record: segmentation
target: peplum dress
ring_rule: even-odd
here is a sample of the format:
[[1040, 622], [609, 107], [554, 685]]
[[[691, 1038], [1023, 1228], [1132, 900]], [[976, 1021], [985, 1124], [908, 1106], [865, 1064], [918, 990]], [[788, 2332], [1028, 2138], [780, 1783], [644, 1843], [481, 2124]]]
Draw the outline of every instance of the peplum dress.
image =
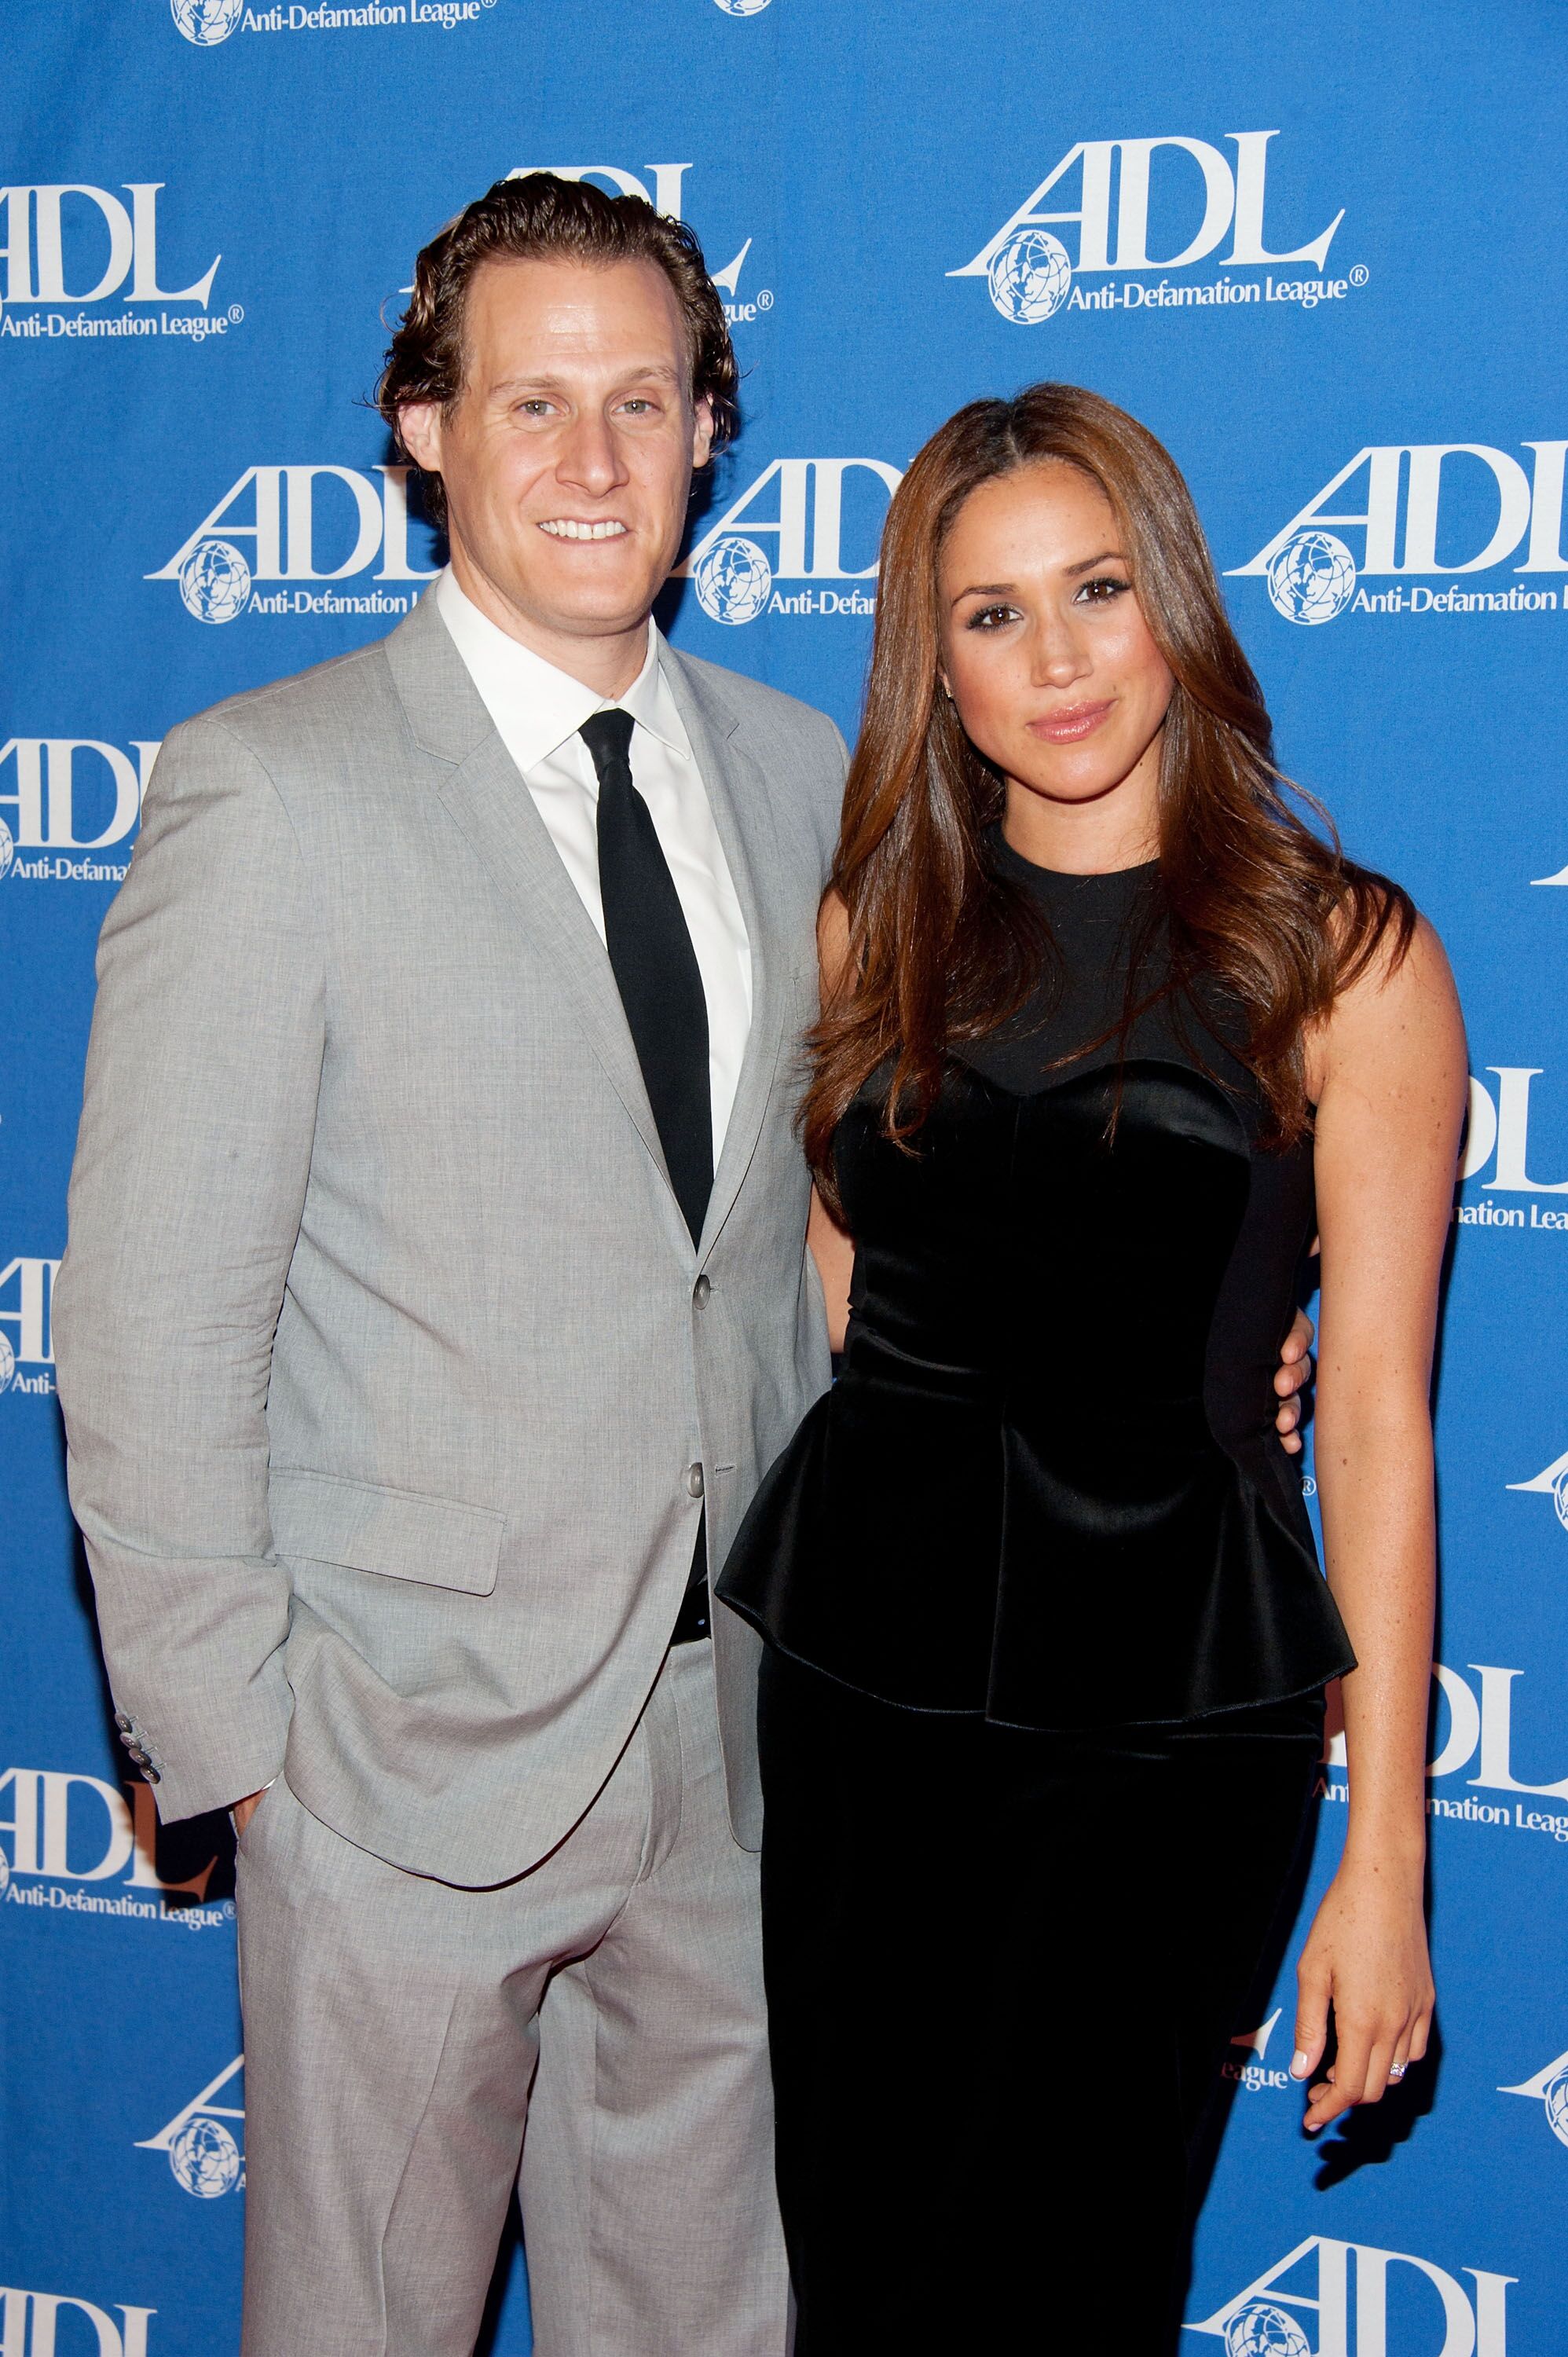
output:
[[1013, 2347], [1077, 2355], [1112, 2339], [1141, 2357], [1176, 2357], [1190, 2222], [1212, 2148], [1230, 2037], [1262, 2021], [1279, 1952], [1268, 1944], [1319, 1769], [1325, 1684], [1354, 1659], [1316, 1557], [1298, 1468], [1275, 1434], [1273, 1380], [1315, 1225], [1312, 1142], [1273, 1151], [1233, 1010], [1215, 988], [1148, 1006], [1118, 1048], [1131, 969], [1145, 999], [1168, 970], [1158, 866], [1081, 877], [1036, 868], [993, 836], [997, 874], [1038, 911], [1055, 952], [1020, 1015], [949, 1059], [940, 1096], [910, 1153], [881, 1134], [886, 1074], [874, 1075], [838, 1126], [835, 1169], [857, 1250], [843, 1369], [761, 1484], [716, 1588], [767, 1639], [758, 1709], [765, 1811], [761, 1889], [780, 2201], [797, 2306], [796, 2357]]

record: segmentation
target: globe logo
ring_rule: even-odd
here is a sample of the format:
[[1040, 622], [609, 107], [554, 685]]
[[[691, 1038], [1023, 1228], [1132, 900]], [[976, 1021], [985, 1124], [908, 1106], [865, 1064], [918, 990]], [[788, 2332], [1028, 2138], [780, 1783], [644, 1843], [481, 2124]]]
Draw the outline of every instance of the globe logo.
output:
[[[1562, 1526], [1568, 1531], [1568, 1467], [1553, 1482], [1552, 1490], [1556, 1514]], [[6, 863], [4, 850], [4, 846], [0, 846], [0, 877], [4, 875]]]
[[225, 40], [234, 29], [243, 11], [246, 0], [170, 0], [171, 13], [177, 28], [187, 40], [197, 46], [214, 46]]
[[199, 2115], [188, 2121], [168, 2147], [170, 2168], [184, 2191], [201, 2199], [216, 2199], [233, 2190], [240, 2177], [241, 2157], [234, 2137], [220, 2121]]
[[1052, 316], [1067, 299], [1071, 281], [1071, 264], [1065, 248], [1054, 235], [1036, 228], [1019, 228], [993, 254], [987, 273], [991, 297], [997, 310], [1015, 324], [1038, 324]]
[[15, 842], [9, 827], [4, 821], [0, 819], [0, 880], [4, 879], [10, 870], [15, 854]]
[[751, 540], [732, 534], [715, 542], [698, 562], [693, 576], [700, 605], [710, 618], [724, 624], [739, 625], [752, 620], [765, 608], [772, 588], [772, 572], [767, 554]]
[[1568, 2147], [1568, 2066], [1564, 2066], [1549, 2082], [1544, 2092], [1543, 2099], [1548, 2123], [1558, 2140]]
[[1312, 2357], [1310, 2344], [1297, 2322], [1283, 2310], [1271, 2303], [1252, 2302], [1230, 2319], [1224, 2335], [1227, 2357]]
[[8, 1388], [15, 1375], [16, 1361], [14, 1349], [6, 1336], [0, 1332], [0, 1394]]
[[200, 621], [214, 624], [230, 622], [243, 610], [251, 594], [252, 576], [244, 556], [231, 544], [220, 539], [202, 540], [182, 565], [178, 578], [181, 597], [188, 611]]
[[769, 4], [769, 0], [715, 0], [715, 4], [725, 13], [735, 17], [741, 18], [750, 16], [759, 13]]
[[1277, 552], [1266, 571], [1269, 594], [1277, 610], [1288, 620], [1301, 625], [1317, 625], [1335, 619], [1343, 610], [1355, 591], [1357, 576], [1352, 554], [1335, 534], [1316, 530], [1305, 530], [1296, 534]]

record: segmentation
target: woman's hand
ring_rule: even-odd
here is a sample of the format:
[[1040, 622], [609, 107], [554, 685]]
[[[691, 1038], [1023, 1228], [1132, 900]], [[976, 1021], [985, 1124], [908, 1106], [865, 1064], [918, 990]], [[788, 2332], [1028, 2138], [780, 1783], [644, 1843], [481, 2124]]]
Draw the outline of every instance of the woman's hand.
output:
[[1304, 2125], [1310, 2134], [1356, 2104], [1379, 2101], [1387, 2086], [1426, 2052], [1434, 1997], [1423, 1913], [1421, 1870], [1377, 1860], [1366, 1867], [1346, 1859], [1319, 1906], [1298, 1969], [1298, 2001], [1292, 2076], [1307, 2081], [1322, 2061], [1332, 2005], [1337, 2048], [1335, 2064], [1321, 2081], [1311, 2086]]
[[1313, 1321], [1299, 1308], [1281, 1351], [1281, 1363], [1273, 1378], [1274, 1390], [1282, 1404], [1276, 1413], [1275, 1426], [1287, 1454], [1299, 1454], [1304, 1444], [1299, 1426], [1304, 1404], [1300, 1395], [1313, 1380], [1314, 1369], [1310, 1353], [1315, 1335]]

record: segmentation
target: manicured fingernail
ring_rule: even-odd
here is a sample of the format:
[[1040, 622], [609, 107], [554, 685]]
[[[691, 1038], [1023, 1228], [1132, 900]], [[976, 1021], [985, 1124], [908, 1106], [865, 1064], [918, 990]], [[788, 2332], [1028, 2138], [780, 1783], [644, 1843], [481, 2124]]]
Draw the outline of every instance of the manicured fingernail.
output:
[[1304, 2123], [1305, 2129], [1305, 2134], [1316, 2136], [1319, 2132], [1322, 2123]]
[[1305, 2077], [1309, 2067], [1308, 2055], [1304, 2051], [1298, 2050], [1294, 2053], [1290, 2068], [1291, 2075], [1298, 2080]]

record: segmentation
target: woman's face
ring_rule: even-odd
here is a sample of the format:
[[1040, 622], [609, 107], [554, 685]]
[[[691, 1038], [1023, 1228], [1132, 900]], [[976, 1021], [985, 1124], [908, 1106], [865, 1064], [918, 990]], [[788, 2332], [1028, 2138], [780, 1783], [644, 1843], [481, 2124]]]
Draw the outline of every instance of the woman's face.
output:
[[1046, 823], [1052, 804], [1064, 821], [1084, 806], [1116, 802], [1117, 832], [1133, 829], [1144, 843], [1154, 841], [1160, 734], [1175, 683], [1139, 608], [1110, 503], [1096, 484], [1069, 463], [1039, 462], [983, 483], [965, 500], [950, 530], [939, 566], [943, 677], [969, 737], [1009, 781], [1008, 834], [1019, 820]]

